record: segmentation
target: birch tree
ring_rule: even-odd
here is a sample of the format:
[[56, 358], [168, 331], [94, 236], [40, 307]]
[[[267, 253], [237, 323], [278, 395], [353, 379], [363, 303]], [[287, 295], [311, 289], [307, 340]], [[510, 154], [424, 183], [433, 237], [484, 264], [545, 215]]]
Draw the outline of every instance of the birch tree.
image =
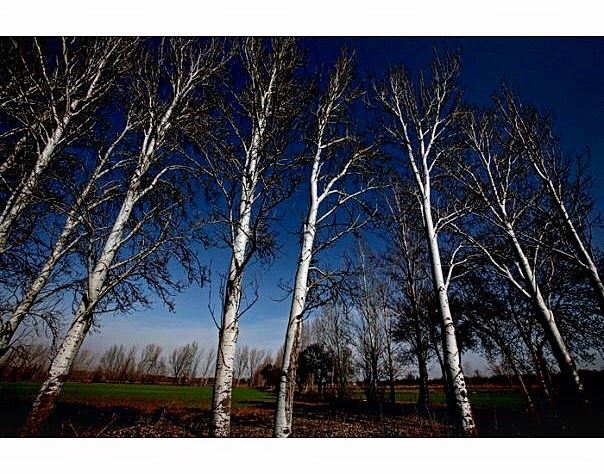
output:
[[351, 56], [341, 55], [329, 77], [325, 92], [316, 104], [310, 135], [311, 156], [308, 183], [308, 206], [301, 237], [301, 244], [292, 294], [292, 300], [286, 332], [273, 435], [277, 437], [289, 437], [292, 432], [292, 417], [298, 355], [300, 350], [300, 340], [302, 320], [305, 313], [309, 288], [309, 277], [312, 270], [321, 273], [318, 268], [313, 268], [312, 262], [319, 252], [328, 247], [345, 235], [361, 227], [367, 220], [363, 211], [362, 195], [373, 187], [363, 177], [363, 172], [367, 170], [368, 163], [375, 154], [375, 147], [365, 144], [350, 124], [350, 108], [362, 93], [353, 83], [353, 62]]
[[9, 245], [8, 239], [22, 214], [35, 199], [40, 185], [48, 168], [66, 146], [84, 134], [93, 126], [96, 112], [104, 99], [113, 89], [130, 57], [133, 40], [114, 38], [92, 38], [33, 39], [13, 40], [8, 54], [13, 56], [10, 62], [12, 80], [3, 86], [0, 95], [1, 112], [12, 127], [2, 137], [8, 140], [10, 152], [2, 161], [0, 168], [3, 177], [21, 163], [29, 163], [8, 188], [0, 216], [0, 254], [5, 252]]
[[219, 338], [215, 371], [210, 434], [216, 437], [229, 436], [232, 387], [240, 317], [245, 310], [241, 306], [244, 289], [244, 271], [254, 255], [268, 256], [275, 241], [269, 229], [275, 206], [287, 196], [287, 189], [283, 184], [283, 175], [288, 162], [286, 154], [295, 118], [299, 115], [301, 90], [298, 72], [301, 58], [293, 39], [268, 40], [249, 37], [238, 44], [235, 64], [239, 75], [237, 80], [224, 83], [224, 96], [220, 106], [220, 122], [216, 127], [210, 151], [207, 143], [200, 143], [199, 147], [204, 158], [200, 171], [216, 190], [210, 221], [226, 231], [218, 236], [228, 249], [230, 262], [222, 294], [223, 298], [219, 329]]
[[[487, 227], [491, 242], [485, 242], [471, 232], [464, 232], [469, 241], [485, 255], [496, 270], [528, 300], [532, 302], [537, 317], [568, 387], [574, 392], [575, 399], [580, 405], [586, 402], [583, 386], [573, 357], [559, 329], [556, 319], [542, 288], [542, 281], [539, 276], [539, 266], [544, 250], [542, 245], [529, 245], [522, 236], [526, 227], [530, 228], [532, 233], [543, 233], [544, 228], [530, 218], [540, 197], [539, 189], [535, 184], [523, 163], [520, 152], [498, 124], [498, 120], [492, 113], [481, 113], [468, 113], [465, 125], [465, 133], [472, 153], [460, 161], [459, 178], [470, 192], [467, 198], [483, 203], [481, 207], [473, 210]], [[512, 258], [506, 259], [506, 252], [494, 252], [497, 237], [503, 239]]]
[[110, 143], [98, 150], [96, 163], [84, 184], [73, 183], [74, 192], [75, 196], [71, 205], [58, 204], [58, 212], [66, 215], [62, 228], [59, 234], [42, 264], [34, 270], [32, 276], [26, 280], [25, 289], [13, 308], [10, 316], [0, 327], [0, 357], [9, 349], [12, 338], [25, 318], [32, 313], [36, 305], [43, 304], [47, 296], [43, 293], [57, 293], [56, 287], [50, 290], [46, 287], [53, 276], [62, 273], [57, 267], [62, 260], [75, 249], [86, 233], [84, 223], [86, 215], [112, 198], [116, 190], [115, 183], [102, 179], [119, 169], [120, 164], [111, 160], [113, 153], [133, 127], [132, 117], [128, 116], [122, 129]]
[[[182, 163], [178, 162], [177, 138], [183, 122], [190, 118], [197, 109], [195, 101], [203, 99], [203, 91], [223, 63], [215, 42], [200, 44], [191, 40], [174, 39], [161, 44], [156, 51], [145, 50], [141, 54], [139, 75], [134, 77], [132, 83], [135, 94], [130, 105], [136, 112], [139, 118], [131, 149], [120, 150], [117, 159], [123, 162], [123, 173], [120, 180], [122, 191], [119, 200], [98, 216], [100, 223], [91, 217], [90, 234], [84, 254], [86, 277], [72, 322], [52, 362], [49, 373], [38, 394], [23, 432], [30, 435], [37, 433], [53, 408], [71, 369], [75, 357], [94, 320], [95, 313], [126, 309], [134, 304], [148, 301], [136, 281], [152, 289], [169, 305], [169, 288], [179, 290], [179, 283], [173, 280], [167, 269], [175, 256], [184, 263], [190, 255], [180, 232], [184, 199], [180, 192], [185, 181]], [[166, 98], [166, 83], [170, 92]], [[112, 300], [117, 306], [110, 307]]]
[[403, 68], [392, 70], [386, 83], [377, 88], [377, 99], [384, 108], [388, 118], [385, 129], [396, 146], [404, 153], [419, 196], [418, 204], [421, 212], [428, 249], [435, 297], [437, 301], [442, 324], [444, 363], [451, 386], [456, 414], [455, 424], [460, 434], [470, 436], [475, 434], [475, 424], [461, 363], [454, 321], [448, 298], [449, 282], [443, 269], [439, 239], [443, 227], [463, 213], [463, 209], [455, 209], [435, 219], [438, 197], [438, 179], [434, 183], [433, 178], [438, 175], [439, 168], [452, 152], [451, 140], [453, 139], [455, 123], [459, 116], [458, 90], [456, 84], [459, 71], [459, 58], [448, 56], [443, 59], [437, 58], [432, 65], [430, 77], [422, 73], [416, 84]]
[[[560, 221], [562, 231], [566, 236], [575, 254], [564, 253], [566, 257], [575, 262], [582, 268], [593, 288], [602, 315], [604, 315], [604, 288], [592, 247], [588, 220], [591, 207], [589, 195], [589, 182], [579, 162], [573, 171], [572, 165], [560, 149], [548, 120], [532, 107], [524, 104], [507, 89], [497, 101], [498, 111], [509, 128], [508, 132], [520, 145], [524, 151], [523, 156], [532, 166], [533, 171], [540, 180]], [[575, 182], [570, 181], [574, 170]]]

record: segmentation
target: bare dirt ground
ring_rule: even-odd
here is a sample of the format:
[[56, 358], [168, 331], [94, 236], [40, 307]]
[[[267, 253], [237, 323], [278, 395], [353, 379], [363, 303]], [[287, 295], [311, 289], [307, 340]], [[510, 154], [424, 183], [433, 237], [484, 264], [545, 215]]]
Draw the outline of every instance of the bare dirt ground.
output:
[[[156, 407], [152, 404], [135, 407], [98, 407], [68, 403], [59, 403], [56, 412], [49, 421], [42, 435], [56, 437], [203, 437], [208, 435], [210, 412], [206, 409]], [[447, 436], [449, 431], [445, 424], [404, 411], [383, 413], [352, 411], [349, 407], [345, 408], [313, 403], [298, 403], [295, 412], [295, 437], [418, 437]], [[270, 437], [274, 410], [271, 404], [259, 404], [252, 406], [240, 407], [233, 410], [231, 436], [236, 437]], [[5, 422], [0, 430], [1, 436], [15, 436], [27, 412], [27, 407], [14, 405], [10, 408], [4, 405], [0, 413]]]
[[[210, 417], [209, 409], [202, 409], [159, 407], [152, 403], [125, 407], [108, 407], [59, 402], [56, 412], [49, 421], [42, 435], [55, 437], [207, 437]], [[370, 410], [357, 403], [341, 406], [312, 402], [298, 402], [295, 408], [294, 437], [440, 437], [453, 435], [453, 431], [445, 422], [444, 407], [436, 407], [429, 418], [419, 416], [412, 404], [399, 404], [395, 407], [378, 410]], [[555, 420], [537, 420], [529, 414], [503, 410], [477, 409], [475, 413], [480, 436], [558, 436], [591, 435], [602, 436], [602, 432], [591, 433], [569, 429]], [[271, 437], [273, 407], [271, 403], [259, 403], [254, 405], [234, 408], [232, 420], [232, 437]], [[0, 404], [0, 436], [16, 436], [28, 409], [28, 404]]]

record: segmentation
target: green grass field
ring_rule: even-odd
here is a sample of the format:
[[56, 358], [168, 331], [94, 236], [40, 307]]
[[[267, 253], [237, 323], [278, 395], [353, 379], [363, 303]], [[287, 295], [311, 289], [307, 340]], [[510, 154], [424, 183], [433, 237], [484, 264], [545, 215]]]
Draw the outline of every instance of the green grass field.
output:
[[[96, 383], [77, 383], [71, 382], [66, 384], [61, 398], [63, 402], [100, 406], [162, 406], [205, 409], [211, 407], [212, 387], [161, 385]], [[523, 409], [526, 405], [524, 397], [517, 391], [499, 388], [470, 389], [471, 403], [477, 408], [488, 408]], [[234, 387], [233, 392], [233, 407], [242, 407], [265, 402], [273, 402], [275, 397], [271, 392], [245, 387]], [[39, 383], [31, 382], [0, 383], [0, 399], [6, 399], [33, 400], [39, 387]], [[397, 390], [396, 399], [398, 403], [415, 403], [418, 395], [417, 388], [408, 387]], [[440, 388], [431, 387], [430, 399], [434, 404], [445, 405], [444, 394]], [[355, 390], [354, 398], [362, 399], [364, 395], [361, 390]]]
[[[151, 404], [177, 407], [198, 408], [209, 408], [211, 404], [212, 387], [160, 385], [96, 383], [80, 383], [68, 382], [65, 386], [60, 400], [65, 402], [105, 406]], [[0, 383], [0, 398], [7, 399], [33, 399], [40, 385], [34, 382]], [[244, 387], [234, 387], [233, 392], [233, 405], [238, 406], [274, 400], [272, 393], [256, 389]]]
[[[522, 409], [526, 408], [526, 400], [521, 392], [507, 389], [470, 389], [470, 400], [473, 406], [477, 408], [491, 408]], [[418, 395], [417, 390], [409, 388], [396, 391], [396, 398], [397, 402], [408, 403], [416, 403]], [[430, 399], [432, 403], [445, 405], [445, 395], [441, 390], [430, 387]]]

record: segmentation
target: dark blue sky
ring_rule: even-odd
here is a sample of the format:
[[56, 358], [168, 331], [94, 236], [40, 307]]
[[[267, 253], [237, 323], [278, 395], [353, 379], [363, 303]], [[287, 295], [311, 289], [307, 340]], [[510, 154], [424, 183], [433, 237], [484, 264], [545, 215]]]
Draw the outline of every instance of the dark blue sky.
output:
[[[356, 51], [359, 74], [378, 79], [384, 76], [390, 65], [403, 64], [414, 72], [432, 60], [434, 50], [460, 50], [462, 54], [461, 81], [466, 101], [485, 106], [503, 79], [518, 94], [555, 115], [565, 149], [575, 151], [590, 150], [592, 159], [593, 191], [598, 211], [604, 210], [604, 97], [601, 90], [604, 73], [604, 40], [594, 38], [303, 38], [299, 44], [308, 51], [309, 65], [331, 64], [343, 46]], [[128, 316], [107, 316], [102, 322], [102, 337], [93, 334], [87, 344], [99, 349], [113, 343], [134, 343], [159, 342], [170, 348], [190, 340], [199, 340], [206, 348], [216, 343], [216, 331], [207, 308], [208, 289], [193, 288], [177, 297], [176, 314], [170, 314], [158, 305], [152, 309]], [[287, 319], [288, 301], [273, 301], [284, 296], [278, 286], [279, 280], [292, 281], [297, 253], [297, 238], [282, 230], [280, 234], [281, 254], [269, 270], [252, 267], [248, 277], [259, 279], [261, 298], [251, 311], [242, 318], [240, 342], [275, 349], [281, 344]], [[213, 272], [224, 272], [228, 263], [224, 252], [212, 251], [202, 260], [211, 261]], [[288, 222], [303, 214], [304, 202], [293, 201], [288, 208]], [[480, 361], [469, 361], [476, 368], [480, 368]], [[597, 241], [602, 243], [602, 233], [598, 232]], [[215, 286], [212, 295], [218, 294]]]

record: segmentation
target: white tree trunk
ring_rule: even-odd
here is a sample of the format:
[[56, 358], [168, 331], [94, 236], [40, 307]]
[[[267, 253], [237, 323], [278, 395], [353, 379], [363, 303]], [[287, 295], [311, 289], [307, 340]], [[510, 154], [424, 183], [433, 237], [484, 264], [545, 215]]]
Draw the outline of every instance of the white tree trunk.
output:
[[[230, 423], [233, 377], [233, 373], [236, 355], [236, 348], [239, 329], [239, 311], [242, 292], [242, 268], [246, 255], [246, 250], [249, 240], [251, 214], [252, 192], [248, 189], [243, 189], [240, 207], [241, 213], [236, 233], [230, 267], [225, 290], [225, 296], [218, 348], [216, 359], [216, 365], [212, 404], [212, 417], [210, 429], [210, 435], [216, 437], [228, 437], [230, 433]], [[249, 182], [245, 180], [244, 187]]]
[[563, 201], [558, 194], [552, 181], [547, 179], [548, 188], [553, 199], [563, 219], [566, 230], [578, 255], [578, 259], [585, 267], [588, 277], [593, 288], [601, 310], [601, 315], [604, 315], [604, 285], [601, 279], [596, 265], [592, 256], [575, 227], [570, 216], [567, 211]]
[[303, 312], [304, 312], [308, 290], [308, 278], [313, 252], [316, 229], [317, 207], [316, 199], [311, 206], [304, 228], [303, 239], [296, 275], [293, 295], [286, 334], [279, 386], [273, 433], [274, 437], [289, 437], [292, 432], [293, 397], [295, 389], [297, 364]]
[[92, 323], [92, 312], [83, 302], [79, 307], [76, 316], [57, 353], [53, 360], [47, 377], [39, 391], [30, 414], [22, 431], [21, 436], [33, 436], [38, 434], [44, 423], [52, 411], [61, 393], [67, 377], [70, 372], [77, 354]]
[[56, 148], [62, 139], [65, 127], [67, 127], [71, 117], [68, 113], [62, 121], [55, 129], [40, 154], [33, 169], [23, 184], [16, 189], [9, 199], [0, 217], [0, 254], [6, 250], [6, 246], [7, 240], [14, 226], [17, 219], [28, 204], [32, 195], [37, 187], [41, 177], [47, 168], [55, 152]]
[[[75, 206], [69, 214], [65, 223], [62, 231], [54, 246], [52, 251], [37, 275], [27, 290], [24, 296], [15, 309], [11, 317], [0, 329], [0, 358], [8, 350], [11, 340], [22, 321], [36, 302], [38, 296], [47, 283], [55, 266], [71, 246], [71, 242], [72, 234], [78, 223], [78, 219], [75, 213]], [[92, 187], [88, 186], [82, 194], [82, 197], [86, 196]], [[82, 199], [78, 199], [78, 204], [81, 203]]]
[[433, 223], [429, 191], [423, 196], [423, 212], [428, 242], [428, 246], [432, 270], [434, 289], [436, 293], [440, 314], [442, 319], [444, 363], [450, 383], [454, 398], [458, 429], [463, 436], [474, 436], [476, 429], [461, 364], [460, 356], [455, 333], [455, 328], [449, 305], [447, 288], [445, 284], [441, 261], [437, 235]]
[[55, 357], [52, 362], [47, 378], [39, 391], [25, 426], [24, 435], [29, 436], [34, 435], [39, 432], [48, 416], [52, 411], [61, 392], [64, 384], [72, 368], [74, 359], [91, 326], [94, 309], [104, 288], [109, 270], [121, 243], [120, 240], [137, 198], [137, 191], [140, 180], [141, 173], [137, 173], [130, 186], [111, 231], [105, 243], [103, 251], [89, 277], [88, 289], [79, 307], [72, 324]]
[[512, 240], [515, 252], [521, 267], [523, 276], [529, 289], [537, 310], [537, 314], [558, 365], [568, 384], [574, 390], [578, 401], [582, 404], [586, 402], [585, 393], [574, 361], [558, 329], [553, 313], [548, 306], [541, 292], [536, 276], [526, 255], [515, 234], [514, 230], [510, 224], [506, 225], [508, 234]]
[[[226, 284], [222, 318], [216, 360], [216, 365], [212, 404], [212, 418], [210, 426], [210, 436], [219, 437], [228, 437], [230, 433], [230, 422], [234, 365], [236, 356], [236, 350], [239, 328], [239, 313], [242, 290], [243, 272], [246, 259], [246, 252], [250, 238], [252, 209], [258, 176], [258, 151], [264, 135], [266, 115], [262, 115], [259, 120], [257, 129], [253, 131], [252, 140], [246, 159], [246, 166], [241, 182], [241, 195], [239, 203], [239, 215], [235, 226], [235, 230], [230, 267]], [[264, 105], [271, 100], [272, 87], [270, 87], [262, 101]]]

